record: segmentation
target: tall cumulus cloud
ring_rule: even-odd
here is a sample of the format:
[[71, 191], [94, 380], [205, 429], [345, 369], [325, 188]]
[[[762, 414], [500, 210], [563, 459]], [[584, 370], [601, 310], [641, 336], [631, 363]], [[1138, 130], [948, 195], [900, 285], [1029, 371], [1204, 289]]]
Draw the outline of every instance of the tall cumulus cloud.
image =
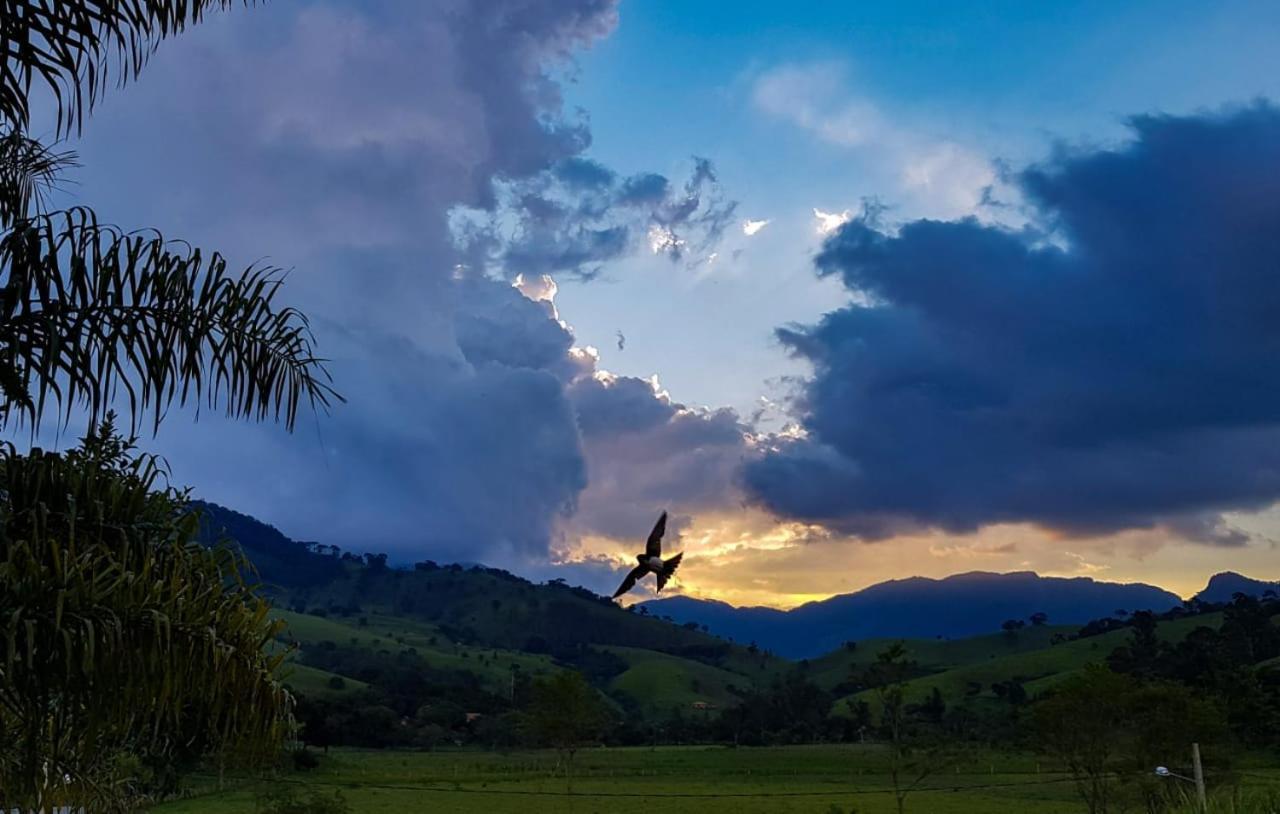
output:
[[1262, 509], [1280, 498], [1280, 110], [1263, 102], [1243, 109], [1187, 117], [1145, 116], [1132, 119], [1132, 140], [1113, 149], [1061, 150], [1015, 178], [1038, 225], [1016, 230], [978, 222], [917, 220], [890, 231], [868, 216], [850, 221], [828, 240], [815, 261], [820, 274], [839, 278], [856, 297], [815, 324], [778, 330], [780, 342], [814, 367], [796, 402], [806, 437], [776, 439], [766, 453], [745, 468], [743, 480], [752, 499], [783, 516], [815, 521], [871, 540], [921, 526], [962, 533], [1001, 522], [1025, 522], [1080, 536], [1151, 526], [1219, 545], [1245, 541], [1220, 518], [1224, 511]]
[[[274, 522], [291, 535], [357, 550], [384, 550], [398, 560], [422, 557], [515, 563], [545, 560], [589, 479], [572, 383], [595, 372], [595, 357], [574, 347], [574, 336], [554, 311], [554, 284], [540, 274], [574, 272], [580, 264], [559, 248], [579, 217], [630, 229], [633, 220], [672, 217], [681, 230], [715, 206], [711, 176], [703, 174], [638, 203], [622, 199], [633, 183], [582, 157], [591, 140], [585, 121], [564, 112], [555, 70], [616, 25], [614, 0], [396, 0], [378, 5], [345, 0], [307, 0], [223, 13], [162, 47], [138, 82], [109, 96], [86, 127], [77, 195], [122, 225], [149, 225], [248, 263], [259, 257], [293, 269], [284, 296], [310, 313], [320, 346], [348, 403], [288, 436], [279, 428], [173, 414], [150, 447], [169, 458], [177, 481], [192, 485], [200, 495]], [[461, 210], [496, 217], [513, 210], [512, 190], [523, 191], [519, 215], [532, 223], [523, 246], [486, 245], [499, 262], [460, 246], [453, 214]], [[566, 212], [537, 220], [540, 195]], [[519, 290], [510, 280], [528, 270]]]

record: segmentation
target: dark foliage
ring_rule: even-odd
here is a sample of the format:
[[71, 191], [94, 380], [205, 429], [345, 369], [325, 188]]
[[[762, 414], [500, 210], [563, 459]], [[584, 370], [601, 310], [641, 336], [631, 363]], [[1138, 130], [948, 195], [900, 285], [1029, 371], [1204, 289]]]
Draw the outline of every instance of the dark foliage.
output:
[[1219, 703], [1235, 736], [1249, 746], [1280, 746], [1280, 676], [1274, 667], [1257, 666], [1280, 656], [1280, 627], [1275, 622], [1280, 613], [1280, 602], [1268, 596], [1261, 599], [1238, 593], [1233, 602], [1222, 608], [1222, 622], [1218, 630], [1202, 625], [1174, 645], [1158, 638], [1159, 617], [1139, 611], [1130, 618], [1131, 642], [1111, 653], [1107, 661], [1113, 670], [1144, 680], [1160, 680], [1195, 689], [1197, 693]]

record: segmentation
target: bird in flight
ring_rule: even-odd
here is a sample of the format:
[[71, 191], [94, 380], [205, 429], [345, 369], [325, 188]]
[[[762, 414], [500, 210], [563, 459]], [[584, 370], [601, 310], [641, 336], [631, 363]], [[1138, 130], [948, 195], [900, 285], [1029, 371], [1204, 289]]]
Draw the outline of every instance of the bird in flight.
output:
[[667, 514], [664, 510], [647, 539], [645, 552], [636, 556], [638, 565], [630, 571], [614, 595], [615, 599], [633, 588], [639, 579], [650, 573], [655, 573], [657, 582], [657, 590], [660, 592], [667, 582], [676, 571], [683, 556], [682, 552], [664, 561], [661, 556], [661, 541], [665, 531]]
[[626, 336], [620, 331], [617, 331], [617, 346], [620, 351], [625, 349]]

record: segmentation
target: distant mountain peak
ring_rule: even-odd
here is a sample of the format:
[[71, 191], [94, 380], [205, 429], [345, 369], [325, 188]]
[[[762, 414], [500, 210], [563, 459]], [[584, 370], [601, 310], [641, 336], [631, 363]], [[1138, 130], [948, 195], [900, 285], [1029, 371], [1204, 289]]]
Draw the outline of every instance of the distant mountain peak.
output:
[[956, 638], [1000, 631], [1000, 624], [1009, 619], [1029, 619], [1032, 614], [1047, 613], [1050, 623], [1081, 624], [1111, 614], [1116, 607], [1164, 611], [1181, 603], [1181, 597], [1152, 585], [1098, 581], [1090, 577], [1048, 577], [1027, 570], [1004, 573], [973, 571], [940, 578], [912, 577], [878, 583], [858, 591], [804, 604], [788, 611], [765, 608], [736, 608], [721, 602], [684, 597], [653, 600], [641, 604], [654, 614], [671, 617], [679, 623], [694, 622], [740, 642], [755, 641], [761, 647], [786, 657], [805, 658], [831, 651], [846, 641], [873, 638]]
[[1259, 597], [1269, 590], [1280, 592], [1280, 583], [1260, 580], [1245, 576], [1233, 571], [1222, 571], [1211, 576], [1205, 588], [1195, 595], [1196, 599], [1207, 602], [1229, 602], [1238, 593]]

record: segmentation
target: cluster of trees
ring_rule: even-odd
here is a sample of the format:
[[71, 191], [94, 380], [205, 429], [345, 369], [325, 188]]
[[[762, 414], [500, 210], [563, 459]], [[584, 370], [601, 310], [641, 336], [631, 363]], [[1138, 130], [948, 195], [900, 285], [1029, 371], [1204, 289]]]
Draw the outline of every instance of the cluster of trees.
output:
[[1039, 627], [1046, 625], [1049, 619], [1048, 614], [1041, 612], [1037, 612], [1030, 615], [1026, 620], [1018, 619], [1009, 619], [1004, 621], [1001, 625], [1001, 629], [1007, 634], [1011, 636], [1016, 635], [1016, 632], [1026, 627], [1029, 622], [1033, 626]]
[[1216, 706], [1235, 741], [1254, 748], [1280, 747], [1280, 671], [1265, 664], [1280, 657], [1280, 602], [1273, 595], [1259, 599], [1238, 593], [1232, 602], [1221, 606], [1221, 624], [1217, 627], [1199, 626], [1174, 644], [1159, 637], [1159, 618], [1147, 612], [1135, 612], [1130, 618], [1131, 642], [1109, 654], [1108, 665], [1112, 670], [1142, 682], [1160, 682], [1183, 687]]
[[1139, 679], [1095, 664], [1032, 706], [1028, 724], [1037, 745], [1071, 773], [1090, 814], [1101, 814], [1138, 805], [1152, 814], [1165, 811], [1179, 804], [1182, 790], [1152, 773], [1157, 765], [1186, 765], [1192, 742], [1200, 743], [1215, 759], [1215, 768], [1222, 771], [1229, 755], [1227, 730], [1219, 706], [1177, 683]]
[[[360, 690], [346, 689], [343, 679], [336, 677], [333, 689], [347, 692], [310, 696], [300, 695], [297, 714], [305, 741], [320, 747], [335, 746], [433, 748], [440, 745], [470, 743], [510, 745], [491, 728], [494, 721], [529, 700], [530, 678], [513, 668], [510, 694], [500, 696], [485, 689], [475, 672], [434, 668], [413, 648], [377, 649], [325, 641], [301, 654], [305, 664], [344, 674], [369, 686]], [[467, 713], [479, 713], [486, 721], [473, 727]]]
[[421, 665], [405, 665], [388, 675], [376, 676], [380, 683], [358, 692], [312, 697], [300, 695], [297, 710], [300, 738], [306, 744], [323, 749], [339, 745], [379, 748], [429, 749], [470, 745], [487, 749], [552, 748], [560, 752], [565, 770], [570, 771], [574, 754], [584, 745], [617, 741], [609, 730], [619, 724], [618, 711], [610, 706], [600, 692], [575, 670], [559, 670], [537, 680], [516, 672], [510, 697], [497, 696], [478, 687], [469, 673], [421, 672]]

